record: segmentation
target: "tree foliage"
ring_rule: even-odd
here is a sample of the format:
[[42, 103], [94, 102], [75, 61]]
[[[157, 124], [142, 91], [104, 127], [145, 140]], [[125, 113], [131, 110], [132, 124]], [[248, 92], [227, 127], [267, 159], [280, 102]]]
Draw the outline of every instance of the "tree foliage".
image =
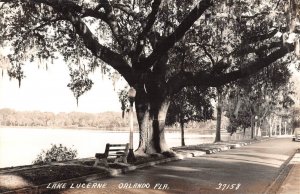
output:
[[118, 92], [119, 100], [120, 104], [121, 102], [122, 118], [124, 118], [125, 112], [126, 111], [128, 111], [129, 107], [129, 105], [128, 101], [129, 103], [128, 92], [128, 88], [126, 85], [126, 87]]
[[230, 119], [231, 124], [228, 129], [231, 133], [236, 131], [239, 127], [243, 129], [251, 127], [251, 121], [255, 117], [257, 118], [256, 122], [260, 124], [266, 119], [275, 114], [280, 114], [280, 112], [286, 111], [291, 108], [294, 102], [291, 96], [293, 93], [293, 89], [292, 84], [290, 80], [291, 76], [291, 73], [286, 63], [282, 63], [279, 65], [273, 65], [260, 72], [257, 74], [239, 81], [235, 86], [235, 90], [230, 91], [228, 99], [228, 103], [226, 107], [227, 115]]
[[[218, 85], [238, 78], [247, 75], [248, 71], [231, 73], [229, 78], [229, 72], [243, 68], [255, 61], [271, 59], [266, 65], [259, 64], [255, 66], [266, 66], [271, 62], [282, 57], [294, 49], [284, 50], [289, 42], [283, 45], [281, 38], [284, 38], [282, 34], [290, 31], [298, 33], [299, 27], [294, 21], [292, 28], [291, 20], [299, 15], [299, 5], [297, 1], [281, 2], [272, 0], [264, 1], [249, 1], [245, 0], [232, 3], [225, 1], [215, 1], [204, 0], [197, 3], [190, 1], [127, 1], [123, 0], [113, 1], [71, 1], [67, 0], [59, 1], [36, 0], [30, 1], [13, 1], [1, 0], [1, 45], [6, 45], [12, 47], [13, 53], [9, 57], [12, 66], [10, 75], [18, 79], [22, 79], [22, 67], [26, 60], [36, 61], [40, 64], [46, 65], [56, 58], [58, 53], [62, 54], [74, 72], [70, 75], [79, 74], [78, 79], [70, 80], [79, 83], [81, 78], [84, 84], [76, 84], [77, 89], [86, 84], [82, 91], [88, 90], [90, 83], [84, 75], [99, 66], [104, 67], [103, 61], [117, 70], [130, 84], [134, 84], [140, 76], [134, 76], [138, 73], [130, 71], [130, 67], [144, 71], [150, 68], [154, 68], [154, 61], [159, 61], [165, 53], [169, 50], [168, 76], [171, 77], [183, 72], [196, 72], [205, 70], [211, 76], [222, 78], [219, 71], [228, 72], [224, 79], [212, 80], [207, 80], [206, 85]], [[200, 79], [200, 74], [195, 74], [177, 87], [199, 83], [202, 79], [207, 79], [207, 75]], [[76, 97], [81, 93], [75, 90]], [[106, 67], [101, 71], [107, 71]], [[284, 34], [288, 39], [288, 34]]]
[[188, 87], [190, 88], [185, 88], [177, 94], [175, 95], [174, 99], [171, 103], [169, 109], [166, 120], [166, 125], [171, 125], [177, 123], [181, 123], [185, 124], [191, 121], [205, 121], [213, 118], [213, 107], [211, 101], [214, 97], [213, 91], [210, 89], [202, 89], [195, 87]]

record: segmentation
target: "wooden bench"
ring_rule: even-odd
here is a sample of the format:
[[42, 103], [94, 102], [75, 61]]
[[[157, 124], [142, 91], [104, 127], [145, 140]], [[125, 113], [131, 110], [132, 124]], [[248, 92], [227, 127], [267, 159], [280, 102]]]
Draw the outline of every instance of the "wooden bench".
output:
[[96, 160], [94, 166], [96, 166], [100, 163], [102, 162], [106, 167], [110, 167], [108, 165], [107, 158], [115, 158], [114, 163], [115, 163], [121, 160], [122, 162], [127, 163], [127, 157], [129, 148], [129, 144], [111, 144], [107, 143], [106, 145], [105, 152], [103, 153], [97, 153], [95, 154]]

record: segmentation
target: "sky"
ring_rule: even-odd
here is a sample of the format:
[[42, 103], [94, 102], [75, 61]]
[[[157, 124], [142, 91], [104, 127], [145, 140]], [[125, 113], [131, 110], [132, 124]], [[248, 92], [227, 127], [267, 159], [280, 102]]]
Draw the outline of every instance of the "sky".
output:
[[52, 112], [56, 113], [61, 112], [70, 112], [74, 111], [79, 112], [89, 112], [93, 113], [109, 111], [121, 111], [117, 92], [125, 87], [125, 82], [121, 80], [116, 84], [116, 88], [114, 89], [112, 82], [106, 75], [103, 79], [100, 71], [97, 71], [89, 77], [93, 80], [94, 84], [91, 90], [87, 92], [79, 98], [79, 103], [77, 108], [76, 100], [71, 90], [66, 86], [70, 81], [69, 71], [67, 65], [62, 60], [58, 60], [53, 64], [49, 65], [48, 70], [43, 67], [38, 68], [37, 64], [29, 63], [24, 66], [25, 78], [21, 81], [21, 86], [19, 89], [18, 81], [14, 79], [10, 80], [5, 70], [2, 78], [1, 75], [1, 67], [0, 70], [0, 108], [9, 108], [20, 111], [33, 111]]

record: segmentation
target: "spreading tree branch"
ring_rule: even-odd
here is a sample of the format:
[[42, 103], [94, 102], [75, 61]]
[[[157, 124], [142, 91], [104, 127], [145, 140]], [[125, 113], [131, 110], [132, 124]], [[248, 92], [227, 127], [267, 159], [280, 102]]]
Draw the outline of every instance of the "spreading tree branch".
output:
[[255, 43], [259, 41], [263, 41], [272, 38], [278, 31], [279, 30], [274, 30], [269, 33], [257, 36], [254, 36], [250, 42], [244, 42], [239, 45], [239, 47], [234, 50], [223, 57], [218, 61], [217, 61], [215, 66], [213, 67], [219, 69], [220, 67], [221, 69], [224, 64], [225, 59], [226, 59], [232, 56], [241, 56], [252, 53], [260, 54], [269, 49], [280, 47], [283, 44], [280, 42], [273, 42], [269, 44], [263, 45], [258, 48], [253, 47], [252, 48], [251, 43]]
[[250, 16], [244, 15], [241, 16], [242, 19], [253, 19], [260, 16], [269, 14], [271, 12], [266, 11], [262, 11], [264, 12], [257, 13], [253, 15]]
[[167, 84], [169, 94], [170, 93], [175, 93], [179, 91], [184, 87], [189, 86], [215, 87], [218, 87], [236, 80], [247, 77], [251, 75], [256, 73], [262, 69], [268, 66], [277, 60], [283, 57], [288, 53], [292, 52], [294, 50], [294, 46], [290, 45], [286, 45], [281, 47], [273, 52], [267, 56], [248, 63], [246, 64], [242, 64], [240, 69], [226, 73], [216, 74], [212, 72], [200, 71], [195, 73], [191, 72], [181, 72], [177, 74], [170, 78]]
[[[49, 6], [63, 10], [77, 13], [84, 16], [85, 17], [89, 16], [98, 18], [99, 19], [104, 19], [102, 20], [106, 21], [104, 14], [94, 9], [86, 8], [77, 4], [73, 1], [69, 0], [31, 0], [31, 2], [40, 4], [44, 4]], [[28, 1], [26, 0], [20, 0], [23, 1]]]
[[260, 46], [259, 48], [251, 47], [250, 45], [242, 47], [234, 52], [233, 55], [238, 56], [242, 56], [247, 54], [254, 53], [260, 54], [267, 50], [275, 48], [282, 46], [282, 42], [281, 41], [279, 42], [273, 42], [269, 44]]
[[[133, 80], [132, 72], [131, 68], [128, 64], [123, 58], [120, 54], [113, 51], [99, 43], [96, 36], [92, 33], [86, 24], [82, 21], [81, 16], [96, 16], [101, 19], [107, 22], [111, 18], [106, 17], [96, 10], [92, 9], [85, 8], [81, 6], [70, 0], [32, 0], [31, 2], [39, 4], [44, 4], [52, 7], [57, 13], [61, 14], [64, 20], [69, 21], [73, 25], [75, 29], [77, 34], [81, 37], [87, 49], [89, 49], [93, 54], [95, 56], [99, 58], [119, 72], [130, 85], [132, 85], [134, 81]], [[0, 0], [0, 2], [13, 2], [15, 1]], [[25, 2], [27, 0], [20, 0]]]
[[96, 36], [92, 33], [88, 27], [82, 20], [79, 16], [73, 13], [67, 12], [68, 13], [64, 13], [64, 15], [69, 22], [71, 22], [75, 29], [77, 34], [81, 37], [85, 45], [93, 54], [95, 56], [99, 58], [105, 62], [119, 72], [130, 85], [134, 84], [133, 83], [133, 79], [132, 72], [131, 68], [123, 58], [121, 55], [113, 51], [99, 43]]
[[275, 36], [275, 35], [278, 31], [278, 29], [274, 29], [274, 30], [266, 34], [259, 35], [253, 36], [248, 37], [244, 39], [244, 43], [250, 44], [263, 41], [271, 38]]
[[133, 11], [130, 7], [120, 3], [115, 3], [111, 5], [113, 8], [118, 9], [130, 16], [131, 16], [136, 19], [139, 19], [140, 14], [137, 13]]
[[143, 66], [143, 69], [146, 70], [155, 64], [156, 60], [157, 61], [171, 49], [175, 44], [177, 42], [181, 39], [194, 23], [209, 7], [213, 5], [212, 0], [201, 0], [194, 8], [185, 18], [180, 24], [174, 31], [174, 32], [167, 37], [165, 38], [159, 43], [157, 45], [151, 54], [144, 60], [140, 62]]
[[109, 1], [107, 0], [102, 0], [99, 5], [104, 8], [106, 17], [107, 19], [107, 23], [109, 26], [111, 30], [114, 37], [122, 48], [123, 50], [125, 46], [123, 42], [122, 38], [120, 34], [117, 20], [113, 12], [113, 9]]
[[149, 14], [147, 18], [147, 22], [144, 26], [142, 32], [139, 34], [136, 45], [136, 48], [133, 59], [135, 64], [137, 61], [139, 57], [139, 56], [141, 53], [145, 44], [145, 41], [146, 37], [150, 31], [156, 20], [159, 9], [161, 2], [161, 0], [154, 0], [152, 4], [152, 10], [150, 14]]

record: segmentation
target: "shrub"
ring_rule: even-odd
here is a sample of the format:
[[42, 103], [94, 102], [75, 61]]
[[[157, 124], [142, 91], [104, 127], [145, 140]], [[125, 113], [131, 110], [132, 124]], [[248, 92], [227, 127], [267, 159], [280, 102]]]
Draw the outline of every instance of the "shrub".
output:
[[51, 148], [48, 150], [42, 150], [42, 151], [33, 162], [33, 164], [46, 164], [52, 162], [59, 161], [63, 161], [70, 160], [76, 158], [77, 154], [77, 150], [76, 149], [68, 148], [65, 146], [64, 146], [61, 144], [60, 143], [58, 147], [56, 144], [51, 144]]

